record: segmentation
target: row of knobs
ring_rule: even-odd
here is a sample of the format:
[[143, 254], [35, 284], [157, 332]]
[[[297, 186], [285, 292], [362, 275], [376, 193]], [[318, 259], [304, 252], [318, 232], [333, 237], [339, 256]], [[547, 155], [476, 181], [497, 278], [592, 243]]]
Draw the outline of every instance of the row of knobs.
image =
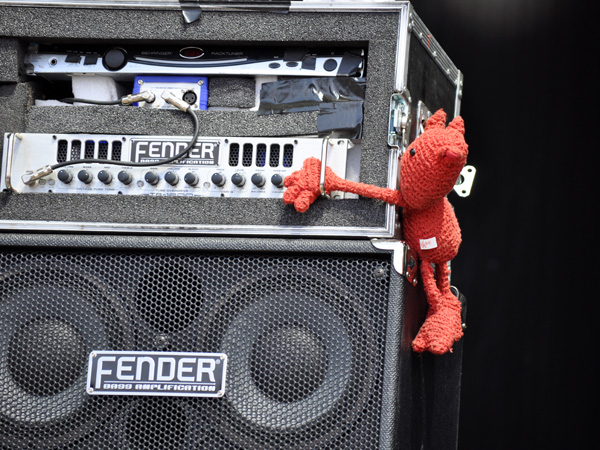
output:
[[[77, 177], [83, 183], [88, 184], [93, 181], [93, 176], [91, 172], [87, 170], [82, 170], [78, 172]], [[113, 178], [112, 174], [106, 170], [100, 170], [97, 176], [98, 180], [105, 184], [111, 183]], [[63, 169], [58, 172], [57, 177], [60, 181], [66, 184], [70, 183], [73, 179], [72, 174], [68, 171]], [[155, 172], [149, 171], [144, 176], [145, 181], [151, 185], [157, 185], [160, 179], [159, 175]], [[164, 180], [169, 184], [174, 186], [179, 183], [179, 176], [175, 173], [170, 171], [165, 173]], [[132, 175], [126, 171], [120, 171], [117, 176], [118, 180], [124, 184], [129, 185], [133, 180]], [[243, 174], [236, 173], [231, 176], [231, 181], [235, 186], [240, 187], [244, 186], [246, 180]], [[211, 176], [211, 180], [215, 185], [220, 187], [225, 185], [226, 179], [224, 175], [220, 173], [215, 173]], [[260, 187], [264, 186], [266, 182], [265, 176], [257, 173], [251, 176], [251, 181], [255, 186]], [[184, 182], [191, 186], [196, 186], [199, 181], [198, 176], [193, 173], [189, 172], [184, 177]], [[283, 176], [276, 174], [271, 177], [271, 183], [278, 188], [283, 187]]]

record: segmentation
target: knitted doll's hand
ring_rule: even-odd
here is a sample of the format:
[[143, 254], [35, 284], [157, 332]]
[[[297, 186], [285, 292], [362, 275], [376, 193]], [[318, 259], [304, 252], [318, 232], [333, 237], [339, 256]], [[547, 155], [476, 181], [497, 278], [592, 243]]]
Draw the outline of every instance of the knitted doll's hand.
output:
[[312, 157], [305, 160], [302, 169], [293, 173], [285, 178], [284, 185], [287, 189], [284, 193], [283, 198], [284, 203], [289, 204], [293, 204], [295, 208], [298, 212], [306, 212], [310, 206], [321, 194], [320, 187], [320, 181], [321, 161], [316, 158]]

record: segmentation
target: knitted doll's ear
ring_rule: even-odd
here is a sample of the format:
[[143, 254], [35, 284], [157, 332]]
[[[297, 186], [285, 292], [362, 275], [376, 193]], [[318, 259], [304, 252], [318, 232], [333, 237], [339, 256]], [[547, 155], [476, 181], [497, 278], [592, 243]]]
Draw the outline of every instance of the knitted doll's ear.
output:
[[464, 135], [465, 131], [464, 121], [460, 116], [456, 116], [451, 122], [448, 126], [448, 128], [454, 129], [458, 131], [462, 134]]
[[445, 128], [446, 119], [446, 115], [443, 109], [439, 109], [436, 113], [429, 118], [426, 123], [425, 130], [436, 128]]

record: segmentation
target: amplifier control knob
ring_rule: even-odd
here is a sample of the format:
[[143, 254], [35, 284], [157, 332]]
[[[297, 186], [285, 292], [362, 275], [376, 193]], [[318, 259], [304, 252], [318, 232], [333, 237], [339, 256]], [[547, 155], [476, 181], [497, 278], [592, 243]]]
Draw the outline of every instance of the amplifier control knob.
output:
[[78, 173], [78, 179], [82, 182], [86, 184], [88, 184], [92, 181], [93, 177], [91, 173], [87, 170], [80, 170]]
[[125, 50], [118, 48], [114, 48], [109, 50], [104, 54], [103, 59], [103, 63], [106, 69], [113, 71], [119, 70], [124, 67], [127, 62], [127, 58]]
[[225, 177], [220, 173], [215, 173], [211, 176], [211, 180], [215, 185], [220, 187], [224, 185], [226, 180], [225, 181]]
[[191, 186], [195, 186], [197, 185], [199, 181], [198, 176], [190, 172], [189, 172], [184, 176], [184, 180], [187, 184]]
[[159, 179], [158, 175], [154, 172], [150, 171], [146, 173], [144, 177], [145, 181], [151, 185], [155, 185], [158, 183]]
[[126, 171], [120, 171], [118, 175], [118, 180], [124, 184], [128, 185], [129, 184], [133, 181], [133, 179], [130, 173]]
[[165, 174], [164, 178], [166, 182], [173, 186], [177, 185], [179, 181], [179, 178], [177, 174], [171, 171], [170, 171]]
[[66, 184], [69, 184], [72, 180], [73, 179], [72, 174], [68, 171], [63, 169], [58, 172], [57, 177], [60, 181]]
[[112, 175], [109, 171], [103, 170], [101, 170], [98, 174], [98, 178], [101, 182], [105, 184], [109, 184], [112, 180]]
[[242, 175], [238, 173], [236, 173], [232, 175], [231, 180], [233, 184], [239, 187], [242, 187], [245, 183], [245, 177]]
[[279, 188], [283, 187], [283, 183], [284, 181], [283, 177], [279, 174], [274, 174], [271, 178], [271, 183], [275, 186]]
[[260, 187], [264, 186], [265, 182], [265, 179], [263, 175], [256, 173], [252, 175], [251, 180], [254, 185], [258, 187]]

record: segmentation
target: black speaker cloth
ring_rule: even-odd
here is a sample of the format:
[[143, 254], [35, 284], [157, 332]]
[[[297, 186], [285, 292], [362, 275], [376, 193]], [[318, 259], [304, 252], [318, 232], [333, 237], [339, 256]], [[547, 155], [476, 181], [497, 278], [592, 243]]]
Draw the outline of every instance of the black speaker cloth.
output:
[[[223, 310], [217, 313], [223, 317], [216, 322], [226, 321], [228, 325], [221, 341], [221, 349], [237, 361], [228, 372], [229, 384], [232, 388], [228, 399], [238, 414], [251, 423], [269, 430], [290, 431], [304, 426], [341, 405], [345, 394], [350, 395], [349, 384], [356, 373], [356, 347], [362, 344], [366, 361], [371, 361], [370, 333], [358, 317], [349, 318], [357, 323], [345, 324], [340, 309], [346, 303], [350, 312], [345, 316], [360, 315], [360, 311], [351, 311], [352, 305], [348, 292], [340, 286], [328, 284], [328, 277], [314, 273], [310, 268], [284, 267], [250, 280], [223, 304]], [[362, 375], [361, 390], [368, 390], [373, 375], [368, 363]], [[353, 326], [357, 327], [355, 349], [350, 334]], [[300, 268], [302, 276], [296, 274]], [[216, 335], [208, 332], [207, 337]]]
[[77, 268], [77, 259], [53, 261], [51, 265], [34, 255], [30, 255], [18, 264], [0, 274], [0, 428], [0, 443], [9, 443], [19, 448], [30, 448], [39, 445], [54, 445], [69, 441], [86, 434], [113, 408], [117, 401], [113, 398], [104, 398], [94, 402], [85, 391], [88, 353], [93, 349], [101, 347], [131, 347], [133, 343], [130, 324], [126, 323], [125, 314], [118, 300], [107, 286], [91, 272], [80, 272]]
[[[222, 251], [90, 250], [11, 250], [0, 253], [0, 449], [214, 449], [351, 449], [378, 448], [380, 431], [387, 311], [390, 282], [390, 260], [379, 255], [297, 254]], [[87, 357], [92, 350], [122, 350], [220, 352], [228, 354], [228, 370], [224, 398], [93, 396], [86, 394]]]

